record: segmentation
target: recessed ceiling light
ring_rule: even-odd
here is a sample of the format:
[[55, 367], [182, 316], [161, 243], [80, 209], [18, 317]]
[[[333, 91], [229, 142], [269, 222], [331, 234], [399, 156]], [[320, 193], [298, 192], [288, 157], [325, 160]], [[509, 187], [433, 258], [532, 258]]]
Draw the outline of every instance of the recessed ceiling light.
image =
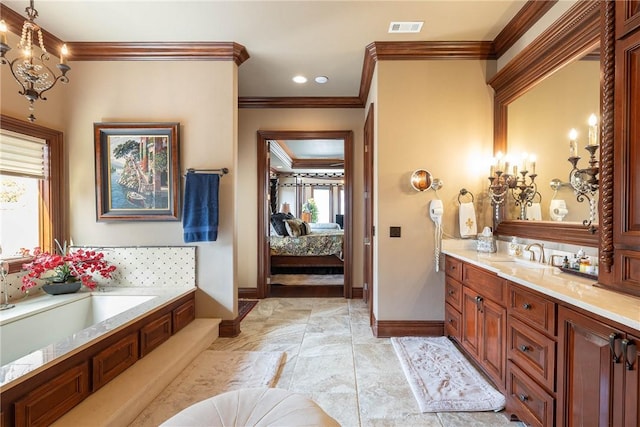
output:
[[298, 76], [294, 76], [292, 80], [296, 83], [302, 84], [307, 82], [307, 78], [301, 75], [296, 75]]
[[321, 84], [327, 83], [329, 79], [327, 76], [318, 76], [315, 78], [315, 82]]

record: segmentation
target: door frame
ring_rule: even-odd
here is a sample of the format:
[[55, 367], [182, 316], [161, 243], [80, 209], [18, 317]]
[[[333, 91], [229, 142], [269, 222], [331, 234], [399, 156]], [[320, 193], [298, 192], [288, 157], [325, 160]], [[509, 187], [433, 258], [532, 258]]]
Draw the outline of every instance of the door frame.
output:
[[343, 252], [344, 276], [343, 297], [352, 299], [353, 291], [352, 276], [353, 254], [352, 244], [353, 226], [353, 132], [349, 130], [301, 131], [281, 131], [259, 130], [257, 134], [257, 208], [258, 217], [257, 256], [257, 298], [266, 298], [270, 293], [270, 286], [267, 282], [270, 270], [269, 223], [270, 219], [268, 199], [269, 195], [269, 140], [276, 140], [340, 139], [344, 141], [344, 197], [345, 201], [344, 214], [344, 231]]
[[363, 252], [363, 298], [367, 304], [369, 313], [370, 325], [373, 325], [373, 297], [374, 293], [373, 282], [373, 262], [374, 242], [373, 207], [374, 174], [373, 176], [374, 164], [374, 104], [371, 102], [365, 121], [364, 129], [363, 160], [363, 183], [364, 197]]

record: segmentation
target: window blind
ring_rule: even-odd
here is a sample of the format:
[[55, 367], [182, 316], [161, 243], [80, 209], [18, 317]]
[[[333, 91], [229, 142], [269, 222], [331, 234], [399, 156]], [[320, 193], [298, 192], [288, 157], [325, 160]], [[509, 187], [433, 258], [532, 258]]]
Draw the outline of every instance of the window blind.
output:
[[0, 174], [17, 175], [41, 179], [45, 179], [45, 163], [44, 159], [46, 143], [45, 140], [32, 137], [4, 130], [0, 130]]

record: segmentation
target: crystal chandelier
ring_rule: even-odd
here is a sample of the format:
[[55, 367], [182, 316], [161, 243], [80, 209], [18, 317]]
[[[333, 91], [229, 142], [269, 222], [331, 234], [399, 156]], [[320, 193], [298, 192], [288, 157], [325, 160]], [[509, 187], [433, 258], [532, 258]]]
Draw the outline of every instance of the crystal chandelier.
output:
[[[34, 102], [39, 99], [46, 100], [45, 92], [51, 89], [59, 81], [66, 83], [70, 81], [66, 75], [70, 68], [66, 63], [67, 47], [63, 45], [60, 52], [60, 61], [56, 66], [61, 73], [58, 77], [48, 65], [49, 55], [44, 45], [42, 30], [34, 21], [38, 14], [34, 6], [34, 0], [30, 0], [30, 6], [25, 9], [28, 19], [24, 21], [21, 34], [21, 38], [17, 47], [23, 54], [10, 61], [5, 55], [11, 50], [7, 42], [7, 27], [4, 20], [0, 20], [0, 64], [8, 65], [14, 78], [22, 86], [19, 94], [24, 95], [29, 102], [30, 114], [28, 118], [32, 123], [35, 119], [34, 112]], [[37, 57], [36, 48], [40, 50], [41, 54]]]

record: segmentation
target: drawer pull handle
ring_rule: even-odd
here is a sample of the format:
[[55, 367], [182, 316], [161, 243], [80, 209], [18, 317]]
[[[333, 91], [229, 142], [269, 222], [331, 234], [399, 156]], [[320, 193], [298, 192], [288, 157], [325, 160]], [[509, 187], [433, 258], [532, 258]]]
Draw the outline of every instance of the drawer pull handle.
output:
[[453, 295], [455, 293], [454, 290], [449, 290], [448, 293], [448, 295]]
[[522, 306], [522, 308], [526, 310], [530, 310], [532, 307], [532, 305], [528, 303], [524, 303]]
[[519, 394], [521, 395], [518, 395], [518, 397], [521, 402], [525, 402], [529, 400], [529, 397], [523, 394]]
[[526, 345], [521, 345], [520, 348], [521, 351], [524, 352], [529, 351], [530, 349], [530, 347]]
[[453, 319], [449, 319], [449, 321], [448, 321], [450, 324], [453, 323]]
[[612, 359], [613, 363], [620, 363], [620, 355], [616, 354], [616, 348], [615, 343], [618, 337], [618, 333], [612, 332], [609, 336], [609, 344], [612, 356]]
[[628, 354], [629, 350], [628, 351], [629, 346], [634, 346], [634, 342], [627, 339], [623, 339], [622, 342], [622, 350], [623, 356], [625, 363], [625, 368], [630, 371], [634, 370], [633, 355], [634, 352], [632, 350], [631, 354]]

